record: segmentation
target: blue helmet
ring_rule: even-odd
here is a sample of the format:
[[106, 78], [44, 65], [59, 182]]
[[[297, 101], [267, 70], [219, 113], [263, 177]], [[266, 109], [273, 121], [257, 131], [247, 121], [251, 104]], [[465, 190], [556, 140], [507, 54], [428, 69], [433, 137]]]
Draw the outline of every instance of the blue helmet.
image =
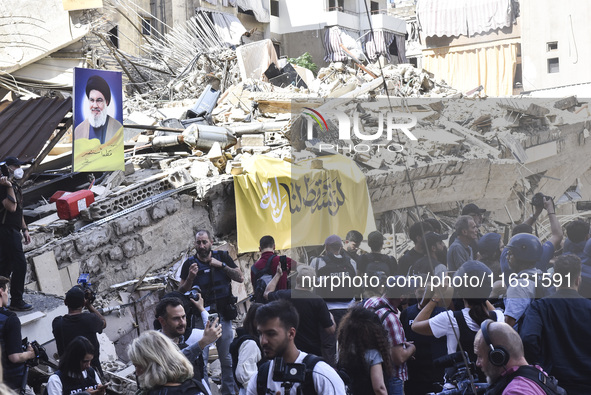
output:
[[512, 237], [508, 243], [507, 248], [510, 249], [513, 255], [517, 260], [527, 262], [536, 262], [541, 259], [543, 251], [542, 245], [539, 239], [534, 235], [526, 233], [521, 233]]

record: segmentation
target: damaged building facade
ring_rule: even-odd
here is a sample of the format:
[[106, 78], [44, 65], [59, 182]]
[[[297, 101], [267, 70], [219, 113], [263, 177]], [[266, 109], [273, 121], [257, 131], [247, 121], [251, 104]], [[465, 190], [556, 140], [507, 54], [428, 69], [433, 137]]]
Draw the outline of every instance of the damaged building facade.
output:
[[[415, 142], [401, 137], [402, 152], [342, 151], [365, 175], [377, 229], [388, 235], [388, 252], [399, 256], [409, 245], [405, 230], [422, 215], [435, 216], [450, 227], [463, 204], [476, 202], [490, 212], [484, 228], [502, 232], [530, 215], [530, 196], [539, 191], [556, 199], [562, 222], [589, 214], [581, 202], [591, 201], [591, 158], [588, 154], [590, 115], [587, 99], [563, 91], [555, 97], [533, 100], [520, 97], [487, 98], [512, 94], [521, 50], [525, 90], [589, 82], [588, 70], [577, 75], [573, 52], [563, 53], [563, 39], [558, 37], [558, 52], [530, 55], [534, 31], [531, 6], [521, 1], [519, 17], [482, 34], [449, 37], [427, 36], [427, 48], [422, 50], [423, 69], [414, 67], [405, 60], [405, 21], [385, 13], [387, 1], [261, 1], [257, 0], [131, 1], [104, 1], [104, 8], [64, 11], [61, 0], [44, 2], [42, 12], [54, 22], [29, 23], [30, 32], [4, 25], [14, 44], [2, 48], [0, 156], [14, 155], [30, 163], [25, 182], [26, 219], [32, 232], [32, 244], [25, 246], [29, 268], [26, 285], [37, 311], [22, 316], [24, 334], [53, 350], [52, 335], [47, 330], [53, 318], [66, 312], [61, 298], [83, 272], [89, 274], [108, 324], [102, 340], [106, 370], [120, 393], [129, 393], [134, 386], [124, 349], [142, 331], [152, 328], [153, 308], [161, 294], [177, 285], [179, 266], [192, 251], [195, 230], [211, 229], [216, 238], [215, 248], [228, 250], [246, 274], [259, 255], [251, 253], [238, 254], [234, 176], [243, 174], [246, 159], [264, 154], [293, 164], [304, 153], [318, 155], [318, 143], [337, 144], [338, 120], [327, 117], [327, 133], [309, 141], [300, 139], [304, 117], [296, 108], [309, 107], [327, 115], [333, 99], [343, 99], [338, 108], [344, 112], [360, 108], [356, 101], [377, 103], [361, 120], [362, 133], [373, 134], [378, 126], [371, 111], [391, 111], [416, 115]], [[125, 171], [71, 174], [72, 67], [90, 67], [124, 71]], [[501, 84], [499, 75], [491, 76], [488, 89], [474, 90], [483, 81], [462, 85], [446, 76], [464, 73], [445, 66], [432, 67], [437, 56], [461, 56], [453, 61], [472, 63], [465, 55], [502, 47], [511, 53], [504, 64], [510, 81]], [[74, 219], [61, 219], [51, 198], [57, 191], [73, 192], [90, 188], [95, 200]], [[551, 59], [552, 53], [560, 54], [560, 71], [573, 79], [529, 79], [533, 87], [525, 86], [529, 61], [540, 76], [545, 71], [534, 58]], [[316, 74], [283, 58], [298, 56], [308, 51], [319, 68]], [[5, 8], [5, 16], [38, 19], [30, 2], [23, 1], [21, 8]], [[248, 278], [245, 284], [234, 284], [234, 294], [244, 303], [252, 291]], [[297, 260], [306, 261], [307, 249], [299, 247], [287, 252]], [[207, 104], [206, 119], [198, 120], [197, 104]], [[579, 36], [578, 17], [573, 10], [573, 31]], [[548, 232], [547, 223], [540, 219], [540, 238]], [[589, 54], [579, 46], [581, 65]], [[493, 86], [508, 86], [508, 92], [494, 91]], [[374, 33], [369, 35], [368, 7]], [[564, 55], [575, 69], [565, 68]], [[361, 139], [354, 137], [347, 144], [360, 144]], [[398, 100], [387, 104], [386, 94]]]

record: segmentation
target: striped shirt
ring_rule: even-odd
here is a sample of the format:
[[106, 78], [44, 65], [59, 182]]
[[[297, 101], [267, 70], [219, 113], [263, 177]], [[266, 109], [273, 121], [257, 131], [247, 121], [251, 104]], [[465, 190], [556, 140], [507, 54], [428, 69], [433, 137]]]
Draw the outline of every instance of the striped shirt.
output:
[[[403, 327], [396, 313], [397, 309], [390, 304], [386, 298], [382, 297], [374, 297], [367, 300], [364, 304], [365, 308], [374, 310], [382, 322], [382, 324], [387, 331], [389, 340], [392, 346], [394, 346], [405, 343], [406, 339]], [[393, 376], [399, 378], [403, 381], [408, 380], [408, 371], [406, 361], [402, 365], [393, 367]]]

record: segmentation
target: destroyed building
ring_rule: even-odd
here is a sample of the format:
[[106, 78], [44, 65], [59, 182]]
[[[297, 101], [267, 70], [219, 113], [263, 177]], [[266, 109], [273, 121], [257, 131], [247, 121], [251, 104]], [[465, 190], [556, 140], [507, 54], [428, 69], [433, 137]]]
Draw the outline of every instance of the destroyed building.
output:
[[[4, 48], [2, 91], [0, 144], [2, 156], [14, 155], [31, 163], [26, 172], [25, 194], [26, 218], [32, 233], [32, 243], [24, 247], [29, 264], [26, 287], [38, 311], [20, 316], [25, 334], [52, 349], [52, 336], [47, 329], [53, 318], [66, 312], [62, 301], [45, 295], [63, 296], [82, 273], [89, 273], [108, 323], [102, 342], [109, 350], [101, 353], [119, 393], [127, 393], [134, 384], [127, 376], [134, 370], [116, 359], [126, 361], [125, 348], [138, 333], [152, 327], [153, 307], [163, 290], [174, 286], [179, 265], [192, 250], [195, 230], [211, 229], [217, 239], [216, 248], [228, 250], [246, 274], [258, 255], [251, 253], [238, 254], [233, 176], [244, 173], [243, 162], [250, 157], [263, 154], [292, 163], [304, 152], [318, 155], [318, 143], [337, 145], [338, 120], [327, 117], [329, 133], [313, 141], [302, 141], [303, 117], [294, 110], [305, 106], [322, 111], [339, 99], [339, 111], [358, 109], [356, 99], [376, 104], [376, 109], [416, 115], [415, 141], [399, 140], [405, 149], [398, 153], [331, 149], [353, 160], [365, 175], [377, 228], [389, 236], [387, 247], [396, 255], [409, 246], [404, 231], [423, 214], [434, 215], [450, 225], [464, 203], [476, 202], [490, 212], [485, 226], [498, 231], [523, 220], [531, 211], [528, 201], [537, 190], [556, 199], [562, 222], [589, 214], [583, 202], [591, 200], [591, 162], [586, 145], [590, 128], [589, 100], [564, 93], [552, 99], [526, 100], [520, 97], [493, 99], [446, 84], [439, 75], [399, 61], [401, 53], [382, 53], [382, 62], [354, 61], [340, 45], [339, 58], [329, 58], [316, 73], [280, 58], [283, 53], [295, 58], [303, 52], [302, 37], [312, 43], [318, 57], [327, 56], [323, 33], [357, 27], [357, 40], [368, 28], [358, 26], [362, 18], [346, 12], [352, 6], [361, 15], [363, 2], [329, 1], [322, 10], [323, 26], [275, 31], [272, 27], [289, 15], [289, 2], [270, 1], [268, 23], [235, 8], [259, 3], [252, 1], [200, 2], [105, 2], [104, 10], [63, 11], [60, 1], [52, 1], [43, 12], [53, 17], [55, 31], [43, 26], [48, 44], [31, 41]], [[125, 171], [71, 174], [72, 104], [72, 68], [78, 66], [125, 70]], [[90, 188], [94, 201], [73, 219], [62, 219], [51, 197], [58, 192], [74, 192]], [[237, 39], [254, 25], [258, 30], [234, 48], [217, 28], [219, 20], [208, 14], [230, 10], [244, 27]], [[141, 29], [133, 39], [127, 15], [152, 31], [148, 39]], [[235, 286], [234, 294], [244, 303], [252, 291], [249, 282]], [[373, 133], [378, 124], [371, 114], [361, 121], [365, 133]], [[377, 12], [373, 22], [383, 23], [384, 33], [397, 22]], [[117, 29], [118, 46], [112, 41], [115, 15], [122, 20]], [[300, 246], [289, 253], [305, 261], [306, 250]], [[384, 2], [369, 2], [368, 7], [380, 10]], [[547, 233], [545, 221], [541, 221], [540, 238]], [[398, 37], [406, 28], [389, 31]], [[32, 38], [45, 35], [31, 29]], [[27, 15], [23, 7], [12, 14]], [[355, 136], [349, 144], [363, 143]]]

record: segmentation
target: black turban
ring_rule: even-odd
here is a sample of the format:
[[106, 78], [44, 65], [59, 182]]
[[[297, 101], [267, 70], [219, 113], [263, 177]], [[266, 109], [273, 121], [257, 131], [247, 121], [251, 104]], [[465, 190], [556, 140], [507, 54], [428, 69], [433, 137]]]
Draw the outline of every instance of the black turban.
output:
[[88, 79], [86, 87], [86, 94], [88, 98], [91, 90], [96, 90], [102, 93], [106, 101], [107, 107], [110, 103], [111, 97], [111, 93], [110, 88], [107, 82], [101, 77], [97, 75], [93, 75]]

